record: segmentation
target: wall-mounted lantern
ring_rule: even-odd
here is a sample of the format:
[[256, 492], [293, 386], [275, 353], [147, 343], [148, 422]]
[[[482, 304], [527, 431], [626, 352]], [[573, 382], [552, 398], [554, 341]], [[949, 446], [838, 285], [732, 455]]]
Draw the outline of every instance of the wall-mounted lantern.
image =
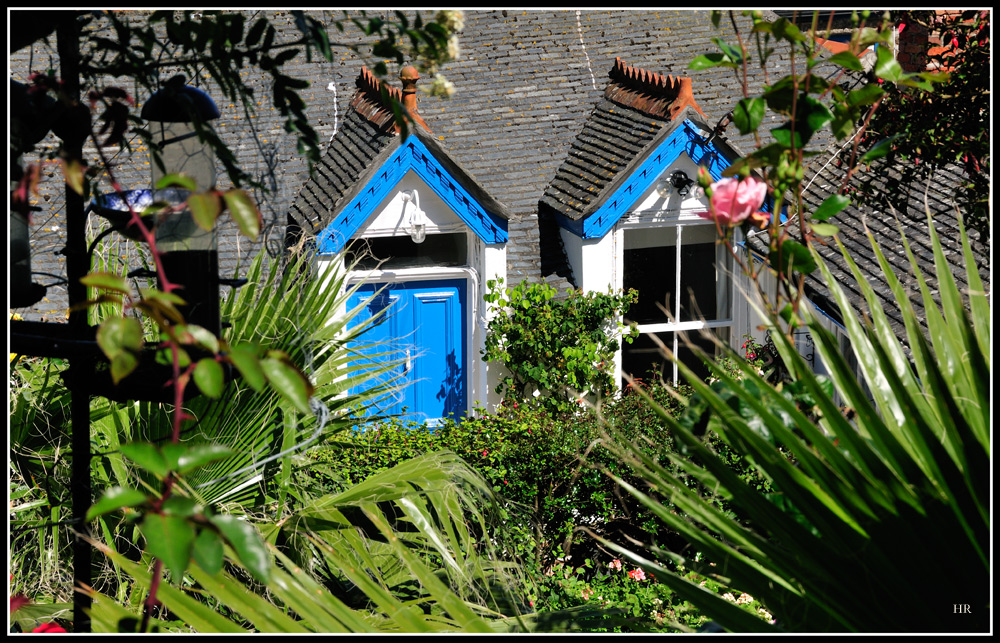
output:
[[178, 294], [188, 303], [179, 308], [187, 321], [206, 328], [217, 335], [220, 331], [217, 237], [215, 230], [205, 230], [197, 225], [190, 211], [179, 206], [188, 198], [189, 191], [173, 187], [156, 191], [156, 184], [164, 175], [183, 174], [196, 181], [198, 192], [215, 187], [216, 178], [215, 156], [211, 146], [200, 140], [194, 122], [196, 114], [201, 122], [220, 117], [219, 110], [209, 95], [201, 90], [186, 84], [183, 76], [175, 76], [149, 98], [140, 115], [150, 123], [154, 144], [159, 152], [160, 167], [155, 154], [151, 160], [153, 195], [155, 201], [164, 202], [179, 209], [159, 219], [155, 228], [155, 242], [162, 255], [164, 269], [169, 280], [180, 285], [182, 289]]
[[411, 238], [414, 243], [419, 244], [426, 240], [426, 230], [427, 218], [425, 213], [419, 206], [418, 194], [416, 190], [409, 190], [401, 194], [405, 210], [407, 204], [412, 204], [409, 210], [410, 212], [406, 229]]
[[656, 185], [656, 190], [661, 198], [667, 198], [670, 194], [675, 193], [683, 198], [689, 195], [691, 187], [695, 182], [683, 170], [677, 169], [669, 177], [661, 178]]

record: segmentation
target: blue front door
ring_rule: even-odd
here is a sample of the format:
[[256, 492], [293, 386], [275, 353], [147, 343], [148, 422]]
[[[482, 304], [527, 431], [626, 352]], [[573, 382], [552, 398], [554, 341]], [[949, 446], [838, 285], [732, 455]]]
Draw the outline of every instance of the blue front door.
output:
[[[466, 409], [466, 335], [465, 331], [466, 309], [465, 295], [466, 283], [464, 279], [363, 284], [348, 300], [349, 309], [369, 300], [363, 311], [352, 323], [357, 324], [387, 308], [385, 315], [357, 341], [359, 345], [380, 344], [362, 351], [366, 353], [388, 353], [402, 362], [392, 373], [381, 376], [386, 379], [397, 377], [401, 388], [393, 395], [384, 397], [368, 414], [399, 415], [405, 419], [437, 425], [445, 416], [462, 417]], [[385, 286], [377, 296], [372, 296]]]

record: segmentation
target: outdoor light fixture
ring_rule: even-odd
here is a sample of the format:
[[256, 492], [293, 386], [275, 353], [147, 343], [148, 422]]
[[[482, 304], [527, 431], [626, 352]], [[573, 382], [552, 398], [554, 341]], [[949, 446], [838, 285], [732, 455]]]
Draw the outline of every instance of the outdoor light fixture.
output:
[[688, 196], [690, 192], [690, 188], [695, 182], [682, 170], [677, 169], [669, 177], [661, 178], [656, 184], [655, 188], [659, 196], [665, 199], [669, 197], [671, 193], [676, 192], [679, 196], [684, 197]]
[[669, 182], [672, 187], [676, 189], [678, 194], [682, 197], [688, 196], [691, 187], [695, 182], [682, 170], [676, 170], [669, 176]]
[[155, 185], [165, 175], [182, 174], [195, 181], [199, 192], [214, 187], [216, 180], [215, 156], [211, 147], [199, 139], [194, 122], [195, 116], [202, 122], [219, 117], [220, 113], [213, 100], [204, 91], [186, 84], [183, 76], [175, 76], [149, 98], [140, 115], [150, 123], [154, 144], [159, 152], [159, 160], [154, 156], [150, 163], [152, 170], [152, 201], [165, 203], [172, 208], [155, 226], [155, 240], [158, 251], [162, 253], [163, 267], [170, 281], [181, 286], [179, 294], [187, 304], [178, 308], [188, 322], [196, 324], [216, 334], [220, 333], [217, 237], [215, 230], [205, 230], [197, 225], [189, 209], [182, 206], [190, 193], [176, 186], [158, 190]]
[[423, 242], [426, 238], [426, 215], [419, 205], [417, 190], [412, 190], [401, 193], [405, 211], [406, 204], [412, 203], [412, 207], [408, 218], [407, 231], [414, 243], [419, 244]]

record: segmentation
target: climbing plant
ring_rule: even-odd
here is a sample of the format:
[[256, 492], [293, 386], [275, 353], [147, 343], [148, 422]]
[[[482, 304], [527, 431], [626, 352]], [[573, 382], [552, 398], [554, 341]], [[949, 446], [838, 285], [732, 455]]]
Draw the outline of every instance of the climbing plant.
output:
[[557, 290], [548, 284], [523, 282], [513, 288], [503, 289], [503, 279], [487, 281], [489, 291], [483, 299], [491, 306], [483, 359], [501, 364], [508, 369], [495, 390], [506, 397], [519, 401], [537, 400], [538, 404], [558, 410], [578, 408], [581, 398], [587, 396], [607, 396], [616, 390], [614, 356], [622, 341], [631, 342], [638, 333], [636, 327], [622, 324], [622, 316], [637, 299], [637, 292], [607, 293], [568, 291], [566, 298], [556, 299]]

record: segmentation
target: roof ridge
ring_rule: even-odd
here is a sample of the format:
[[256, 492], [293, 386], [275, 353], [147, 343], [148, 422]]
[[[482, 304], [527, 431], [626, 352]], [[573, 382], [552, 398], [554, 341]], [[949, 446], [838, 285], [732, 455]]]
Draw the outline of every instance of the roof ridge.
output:
[[649, 115], [673, 120], [686, 106], [691, 107], [704, 117], [705, 115], [694, 99], [691, 78], [661, 74], [625, 64], [620, 57], [616, 57], [614, 64], [608, 75], [611, 80], [605, 90], [604, 97], [621, 105], [632, 108]]
[[[394, 121], [394, 114], [391, 104], [393, 100], [402, 106], [404, 102], [403, 90], [380, 80], [367, 67], [363, 65], [355, 83], [358, 88], [351, 100], [349, 107], [381, 130], [393, 123], [396, 133], [400, 132]], [[385, 97], [380, 90], [384, 87], [386, 91]], [[415, 116], [423, 126], [423, 119]]]

